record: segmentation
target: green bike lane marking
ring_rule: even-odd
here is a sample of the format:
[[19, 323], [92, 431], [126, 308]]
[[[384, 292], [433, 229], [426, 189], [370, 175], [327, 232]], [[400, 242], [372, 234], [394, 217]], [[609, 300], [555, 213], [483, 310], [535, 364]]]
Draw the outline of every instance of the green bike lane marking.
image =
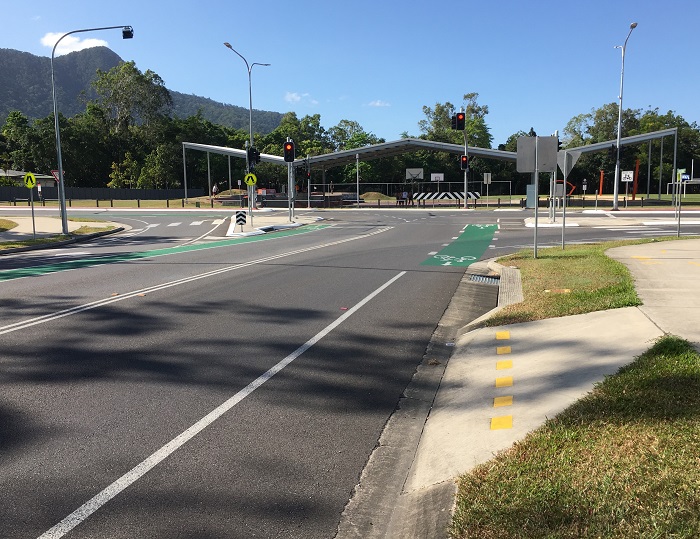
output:
[[311, 232], [332, 226], [330, 225], [306, 225], [298, 228], [269, 233], [263, 236], [250, 236], [210, 242], [201, 244], [195, 244], [144, 251], [94, 257], [90, 258], [69, 260], [40, 266], [5, 270], [0, 270], [0, 282], [27, 277], [42, 275], [75, 269], [108, 264], [133, 261], [201, 250], [259, 241], [263, 241], [305, 233]]
[[454, 241], [437, 253], [421, 263], [421, 265], [438, 266], [448, 266], [467, 267], [480, 258], [492, 242], [493, 236], [497, 229], [497, 225], [467, 225], [461, 235]]

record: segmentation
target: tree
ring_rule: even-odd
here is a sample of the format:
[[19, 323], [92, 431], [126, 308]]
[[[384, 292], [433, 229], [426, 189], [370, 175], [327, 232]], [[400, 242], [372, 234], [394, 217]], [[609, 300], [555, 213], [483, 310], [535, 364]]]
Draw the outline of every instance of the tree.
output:
[[135, 62], [125, 62], [106, 72], [98, 70], [93, 86], [98, 96], [97, 101], [107, 112], [113, 124], [114, 131], [124, 136], [131, 125], [146, 124], [168, 113], [172, 103], [172, 99], [160, 76], [150, 70], [143, 73], [136, 68]]
[[141, 168], [138, 162], [134, 160], [130, 153], [126, 152], [123, 161], [119, 163], [113, 162], [111, 167], [112, 171], [109, 176], [112, 180], [108, 183], [108, 187], [115, 188], [135, 188], [140, 174]]
[[179, 147], [175, 144], [159, 144], [146, 158], [138, 178], [138, 182], [137, 186], [141, 188], [160, 189], [176, 186], [175, 179], [180, 168], [175, 166], [178, 160]]
[[33, 136], [33, 130], [29, 123], [28, 118], [19, 111], [11, 111], [8, 116], [2, 129], [2, 134], [5, 140], [5, 153], [9, 154], [9, 161], [12, 168], [19, 170], [30, 170], [34, 169], [31, 152], [31, 148]]

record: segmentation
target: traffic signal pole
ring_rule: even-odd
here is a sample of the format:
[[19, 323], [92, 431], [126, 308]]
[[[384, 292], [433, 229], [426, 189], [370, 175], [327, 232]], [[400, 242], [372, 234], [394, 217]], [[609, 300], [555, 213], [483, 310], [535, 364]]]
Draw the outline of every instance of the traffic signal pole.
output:
[[[464, 170], [464, 210], [468, 209], [468, 168]], [[468, 149], [466, 129], [463, 131], [464, 137], [464, 151], [467, 158], [467, 163], [469, 162], [468, 155]]]

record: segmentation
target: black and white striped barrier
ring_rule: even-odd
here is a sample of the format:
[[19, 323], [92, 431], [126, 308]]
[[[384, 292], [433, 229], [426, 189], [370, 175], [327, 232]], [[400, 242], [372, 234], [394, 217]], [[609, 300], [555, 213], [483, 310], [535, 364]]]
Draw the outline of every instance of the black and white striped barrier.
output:
[[[433, 192], [429, 193], [418, 193], [414, 194], [413, 199], [417, 201], [434, 200], [465, 200], [464, 192]], [[480, 199], [480, 192], [467, 192], [467, 199], [474, 200]]]

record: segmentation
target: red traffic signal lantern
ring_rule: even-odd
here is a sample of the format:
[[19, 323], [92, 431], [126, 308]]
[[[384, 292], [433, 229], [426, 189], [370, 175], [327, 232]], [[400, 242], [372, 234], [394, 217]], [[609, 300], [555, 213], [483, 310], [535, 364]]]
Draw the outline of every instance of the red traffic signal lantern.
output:
[[456, 125], [455, 129], [460, 130], [465, 130], [465, 121], [466, 117], [465, 113], [461, 112], [455, 114], [455, 124]]
[[460, 158], [460, 166], [461, 170], [468, 170], [469, 161], [469, 157], [466, 155], [461, 155]]
[[295, 147], [293, 141], [288, 141], [283, 144], [284, 160], [286, 162], [293, 162], [295, 159]]

